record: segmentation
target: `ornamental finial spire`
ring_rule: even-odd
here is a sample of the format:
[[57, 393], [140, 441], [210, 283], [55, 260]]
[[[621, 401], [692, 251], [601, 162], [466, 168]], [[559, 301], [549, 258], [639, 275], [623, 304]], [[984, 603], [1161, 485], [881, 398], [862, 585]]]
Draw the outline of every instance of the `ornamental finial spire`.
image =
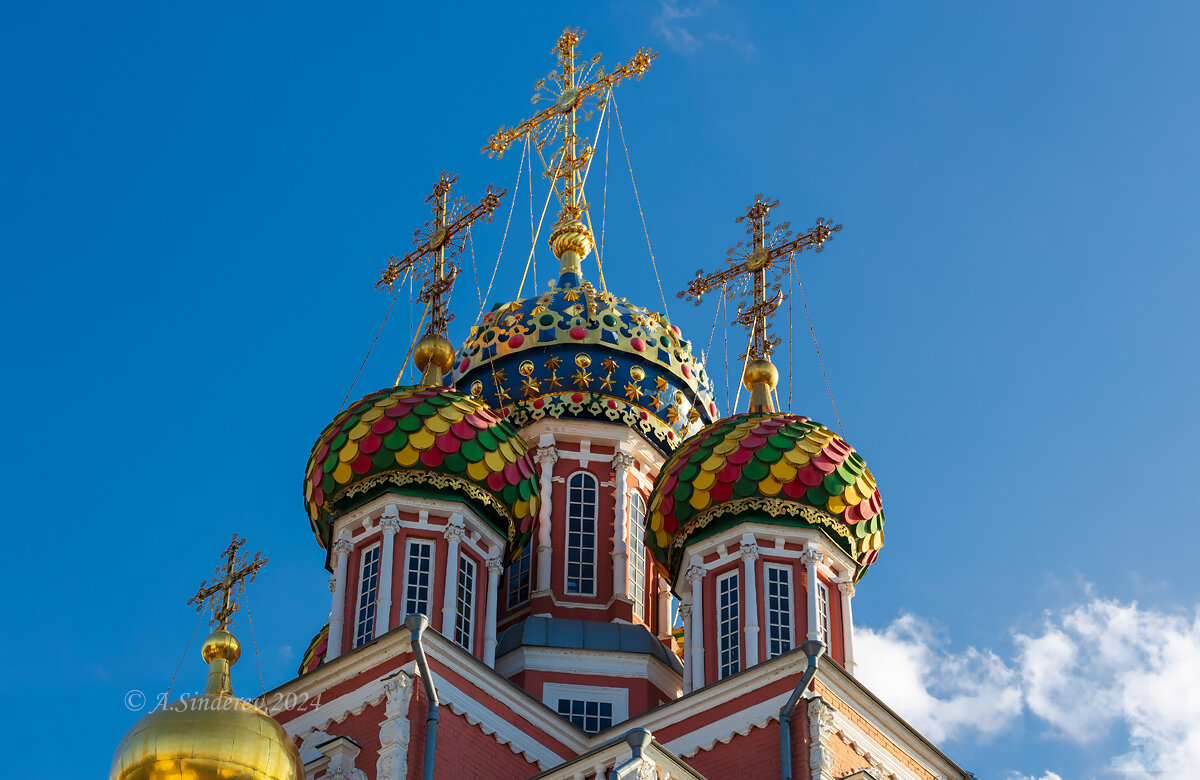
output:
[[794, 256], [808, 248], [819, 254], [825, 242], [843, 227], [820, 218], [806, 234], [793, 238], [788, 221], [772, 229], [768, 218], [770, 210], [780, 205], [778, 200], [768, 200], [760, 193], [737, 222], [749, 221], [746, 231], [750, 242], [741, 242], [727, 251], [727, 267], [706, 276], [702, 270], [696, 271], [696, 276], [678, 296], [699, 304], [704, 294], [719, 288], [729, 300], [741, 297], [733, 324], [743, 325], [749, 333], [747, 352], [739, 357], [746, 358], [743, 383], [750, 392], [750, 411], [772, 411], [771, 393], [778, 382], [778, 372], [769, 359], [780, 340], [770, 333], [772, 316], [790, 293], [779, 285], [783, 270], [794, 262]]
[[[425, 203], [432, 203], [433, 218], [413, 233], [415, 247], [402, 258], [391, 257], [375, 288], [392, 291], [397, 280], [405, 273], [420, 273], [423, 279], [418, 301], [427, 304], [429, 321], [426, 333], [414, 347], [413, 358], [418, 370], [422, 372], [421, 386], [441, 386], [452, 365], [454, 349], [447, 338], [447, 328], [454, 315], [448, 311], [449, 296], [460, 268], [453, 259], [464, 247], [464, 235], [473, 223], [482, 218], [489, 222], [507, 189], [494, 190], [490, 184], [478, 203], [468, 208], [465, 198], [450, 199], [451, 187], [459, 178], [444, 171]], [[428, 258], [423, 269], [417, 268]]]
[[[552, 104], [512, 128], [501, 127], [481, 150], [499, 158], [518, 139], [527, 136], [543, 163], [545, 177], [549, 178], [560, 203], [558, 218], [549, 238], [551, 249], [561, 262], [562, 286], [580, 284], [580, 265], [594, 245], [587, 205], [583, 192], [593, 151], [590, 141], [578, 138], [579, 112], [584, 111], [582, 121], [589, 121], [597, 109], [603, 112], [607, 107], [607, 97], [612, 87], [629, 78], [641, 79], [658, 53], [642, 48], [626, 63], [607, 75], [599, 64], [601, 56], [598, 52], [585, 64], [579, 63], [576, 48], [584, 33], [577, 28], [566, 28], [551, 52], [557, 55], [558, 68], [536, 82], [532, 103], [548, 101]], [[543, 147], [560, 141], [560, 149], [552, 152], [548, 162], [542, 154]]]

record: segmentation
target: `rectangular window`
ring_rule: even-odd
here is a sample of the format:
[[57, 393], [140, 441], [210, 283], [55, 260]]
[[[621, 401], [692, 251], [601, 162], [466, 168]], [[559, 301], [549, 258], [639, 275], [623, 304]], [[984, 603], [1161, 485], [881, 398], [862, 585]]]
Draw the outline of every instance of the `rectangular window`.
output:
[[530, 539], [516, 561], [509, 566], [506, 574], [507, 584], [507, 608], [512, 609], [529, 600], [531, 587], [531, 564], [533, 543]]
[[716, 583], [717, 591], [718, 621], [717, 628], [718, 650], [718, 679], [722, 679], [740, 671], [740, 663], [739, 579], [737, 571], [733, 571], [719, 578]]
[[566, 589], [567, 594], [595, 595], [596, 519], [598, 490], [595, 476], [586, 472], [579, 472], [569, 477], [567, 506]]
[[587, 733], [594, 734], [613, 725], [613, 704], [609, 702], [601, 702], [584, 700], [559, 698], [557, 709], [558, 713]]
[[768, 624], [767, 659], [771, 658], [788, 651], [793, 647], [791, 567], [767, 564], [765, 568], [767, 592], [767, 616]]
[[628, 591], [633, 604], [633, 614], [645, 621], [646, 579], [646, 557], [645, 534], [646, 505], [640, 494], [633, 493], [630, 503], [629, 521], [627, 525], [627, 543], [629, 572]]
[[828, 587], [823, 583], [818, 581], [817, 588], [817, 621], [818, 629], [821, 641], [825, 644], [827, 653], [831, 647], [830, 634], [829, 603], [829, 594]]
[[372, 639], [375, 627], [381, 547], [376, 545], [363, 552], [361, 569], [356, 632], [354, 646], [358, 647]]
[[461, 556], [458, 563], [457, 604], [454, 641], [469, 651], [473, 651], [473, 600], [475, 577], [475, 564], [471, 559], [465, 556]]
[[434, 549], [434, 543], [427, 541], [409, 540], [407, 544], [404, 608], [404, 616], [419, 614], [430, 615], [430, 598]]

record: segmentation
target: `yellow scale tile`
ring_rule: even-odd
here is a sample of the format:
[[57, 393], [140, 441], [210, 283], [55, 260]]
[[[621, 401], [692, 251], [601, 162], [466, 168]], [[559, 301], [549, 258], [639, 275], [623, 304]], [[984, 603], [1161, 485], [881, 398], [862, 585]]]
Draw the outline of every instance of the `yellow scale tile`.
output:
[[767, 477], [759, 482], [758, 489], [764, 494], [770, 496], [774, 496], [780, 493], [782, 485], [774, 479], [770, 477]]
[[333, 474], [335, 481], [339, 484], [344, 484], [349, 481], [352, 475], [352, 470], [348, 463], [339, 463], [338, 467], [334, 469]]
[[785, 459], [793, 464], [798, 468], [808, 465], [810, 458], [806, 453], [798, 449], [785, 452]]
[[444, 434], [450, 430], [451, 423], [440, 417], [430, 417], [424, 421], [425, 428], [435, 434]]
[[490, 452], [485, 455], [484, 462], [492, 472], [499, 472], [504, 470], [505, 462], [499, 452]]
[[689, 504], [696, 510], [702, 510], [708, 506], [711, 502], [710, 495], [706, 490], [695, 490], [689, 500]]
[[720, 470], [726, 462], [726, 458], [713, 454], [701, 464], [700, 468], [705, 472], [715, 472]]
[[709, 490], [716, 481], [716, 477], [715, 472], [701, 471], [693, 481], [693, 487], [698, 490]]
[[358, 446], [356, 442], [352, 441], [346, 444], [338, 454], [338, 459], [343, 463], [347, 463], [357, 457], [358, 453]]
[[771, 466], [771, 474], [774, 479], [781, 483], [788, 483], [795, 479], [797, 472], [797, 468], [786, 460], [782, 459]]
[[395, 457], [399, 465], [407, 467], [415, 465], [419, 459], [419, 451], [413, 448], [410, 440], [410, 444], [405, 446], [402, 450], [396, 453]]
[[487, 467], [483, 461], [473, 463], [469, 463], [467, 469], [467, 475], [477, 482], [485, 480], [490, 473]]
[[376, 408], [383, 409], [387, 409], [392, 407], [399, 403], [400, 397], [392, 395], [381, 399], [375, 402]]
[[364, 413], [361, 417], [362, 421], [369, 424], [375, 422], [384, 415], [386, 407], [382, 407], [376, 404], [372, 409]]
[[427, 429], [423, 429], [410, 435], [408, 443], [408, 446], [415, 449], [416, 451], [421, 452], [428, 450], [434, 446], [435, 437], [434, 433]]
[[727, 455], [731, 454], [739, 449], [739, 444], [735, 441], [727, 439], [713, 449], [714, 455]]
[[356, 442], [362, 439], [370, 430], [370, 425], [361, 421], [353, 427], [348, 434], [349, 438], [352, 442]]
[[847, 506], [853, 506], [861, 503], [862, 499], [856, 490], [855, 486], [851, 485], [846, 487], [842, 494], [842, 498]]
[[839, 514], [846, 509], [846, 505], [840, 496], [831, 496], [827, 502], [827, 508], [835, 514]]

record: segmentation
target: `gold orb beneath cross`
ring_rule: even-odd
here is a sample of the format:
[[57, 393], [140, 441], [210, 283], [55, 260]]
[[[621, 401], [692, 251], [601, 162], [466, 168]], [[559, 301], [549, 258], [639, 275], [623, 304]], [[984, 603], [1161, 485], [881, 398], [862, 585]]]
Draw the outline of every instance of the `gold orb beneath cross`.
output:
[[778, 384], [779, 372], [770, 360], [761, 358], [748, 361], [743, 374], [743, 385], [748, 390], [752, 390], [756, 384], [766, 384], [768, 390], [774, 390]]
[[452, 345], [444, 336], [434, 335], [426, 335], [416, 342], [413, 353], [413, 361], [419, 372], [424, 372], [432, 364], [441, 369], [443, 373], [448, 373], [454, 362], [454, 349]]

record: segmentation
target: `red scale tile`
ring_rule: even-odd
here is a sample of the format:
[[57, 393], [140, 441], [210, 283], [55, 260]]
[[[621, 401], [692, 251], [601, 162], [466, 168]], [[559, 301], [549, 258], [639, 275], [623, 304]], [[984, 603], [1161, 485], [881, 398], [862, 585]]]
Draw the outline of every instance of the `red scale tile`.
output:
[[378, 435], [374, 433], [369, 433], [359, 444], [359, 450], [361, 454], [370, 455], [378, 451], [382, 443], [382, 438]]
[[458, 451], [461, 443], [458, 438], [448, 433], [440, 436], [435, 440], [435, 447], [442, 452], [446, 454], [451, 454]]
[[807, 487], [815, 487], [821, 484], [824, 475], [810, 463], [806, 466], [798, 471], [797, 480]]
[[388, 435], [396, 426], [396, 419], [385, 416], [377, 420], [372, 426], [372, 432], [381, 436]]
[[421, 453], [420, 458], [421, 462], [426, 466], [430, 468], [436, 468], [442, 465], [444, 458], [444, 454], [436, 447]]
[[352, 469], [355, 474], [360, 475], [366, 474], [370, 470], [372, 465], [370, 456], [361, 453], [351, 464]]
[[729, 500], [732, 494], [732, 483], [728, 482], [716, 482], [710, 489], [710, 498], [715, 505]]
[[514, 485], [520, 482], [521, 478], [520, 470], [515, 463], [510, 463], [505, 465], [504, 474], [507, 484]]
[[824, 474], [830, 474], [835, 470], [838, 464], [837, 462], [824, 453], [823, 453], [812, 458], [810, 462], [810, 466], [814, 466]]
[[728, 463], [740, 466], [746, 464], [753, 458], [753, 454], [752, 450], [743, 447], [728, 456], [727, 461]]
[[[734, 464], [726, 464], [718, 474], [718, 484], [731, 484], [737, 481], [741, 473], [741, 468]], [[715, 499], [716, 484], [710, 491]]]
[[459, 421], [451, 425], [451, 432], [460, 439], [467, 441], [472, 440], [475, 436], [474, 431], [468, 423], [464, 421]]
[[801, 500], [808, 487], [798, 478], [785, 484], [782, 489], [783, 493], [789, 498], [796, 500]]
[[489, 488], [495, 492], [500, 492], [507, 486], [502, 473], [496, 472], [488, 475], [487, 482]]

